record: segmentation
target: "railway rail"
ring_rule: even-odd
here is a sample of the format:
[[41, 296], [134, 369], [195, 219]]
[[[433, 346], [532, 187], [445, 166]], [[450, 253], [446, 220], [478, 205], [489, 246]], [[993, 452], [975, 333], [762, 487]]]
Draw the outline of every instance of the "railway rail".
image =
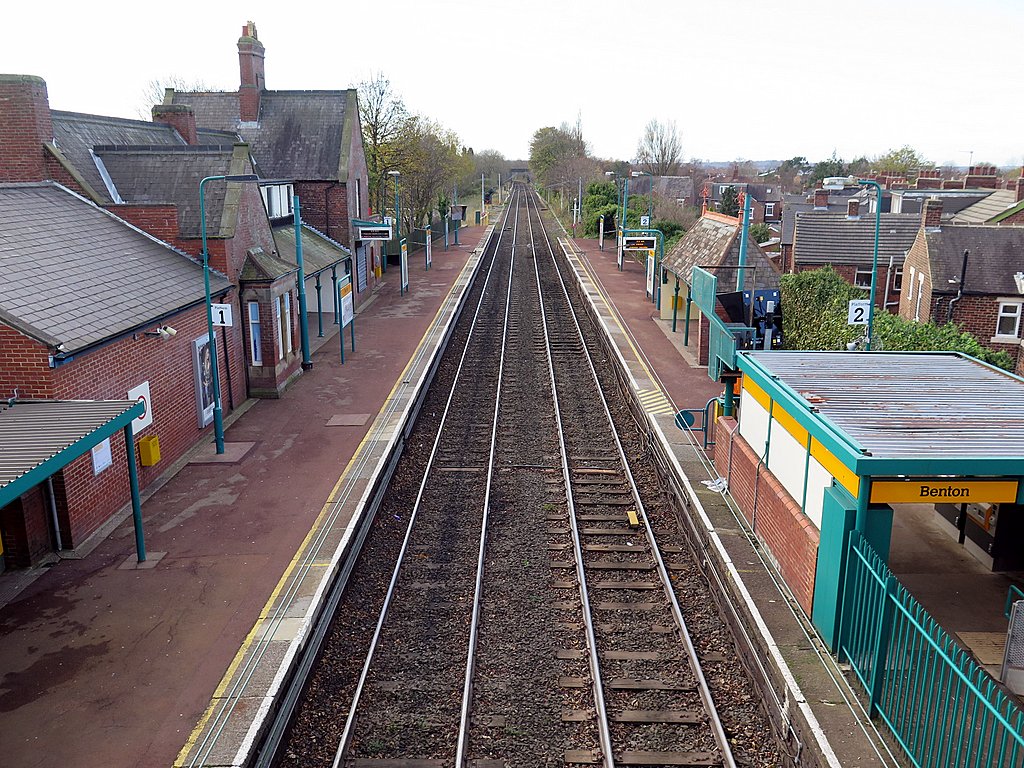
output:
[[[679, 593], [697, 600], [708, 585], [685, 583], [697, 574], [649, 467], [633, 468], [642, 456], [642, 440], [622, 428], [622, 413], [586, 319], [578, 316], [535, 193], [518, 184], [503, 217], [491, 263], [482, 269], [478, 300], [458, 343], [449, 349], [396, 476], [394, 498], [378, 514], [318, 666], [307, 683], [307, 695], [274, 764], [401, 768], [566, 765], [734, 765], [737, 741], [745, 765], [778, 765], [781, 761], [765, 716], [742, 683], [724, 682], [740, 665], [707, 648], [720, 646], [722, 627], [692, 639]], [[707, 630], [708, 616], [698, 610], [698, 629]], [[714, 660], [712, 673], [704, 673], [702, 655]]]

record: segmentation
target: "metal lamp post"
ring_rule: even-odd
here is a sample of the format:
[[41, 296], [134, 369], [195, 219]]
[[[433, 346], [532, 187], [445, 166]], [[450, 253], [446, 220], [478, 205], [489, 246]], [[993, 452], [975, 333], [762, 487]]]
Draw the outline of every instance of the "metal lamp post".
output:
[[866, 350], [870, 351], [872, 347], [873, 329], [873, 322], [877, 289], [877, 274], [880, 238], [881, 208], [883, 191], [881, 185], [875, 180], [850, 177], [828, 177], [823, 180], [822, 188], [828, 190], [841, 190], [848, 184], [855, 184], [863, 186], [872, 186], [875, 190], [875, 225], [873, 247], [872, 266], [867, 324]]
[[209, 257], [207, 245], [206, 213], [205, 208], [205, 186], [209, 181], [221, 180], [229, 182], [257, 182], [259, 177], [254, 174], [245, 175], [221, 175], [206, 177], [200, 181], [199, 190], [201, 222], [202, 254], [204, 277], [205, 301], [211, 365], [214, 405], [213, 411], [215, 435], [216, 454], [224, 454], [224, 433], [216, 342], [213, 327], [212, 304], [209, 271]]

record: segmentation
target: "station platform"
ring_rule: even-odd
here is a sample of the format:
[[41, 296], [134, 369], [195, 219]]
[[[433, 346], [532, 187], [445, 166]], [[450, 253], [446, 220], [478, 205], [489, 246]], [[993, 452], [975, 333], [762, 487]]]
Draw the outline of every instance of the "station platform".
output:
[[427, 272], [421, 259], [410, 259], [410, 290], [402, 296], [395, 264], [355, 317], [356, 351], [345, 328], [345, 365], [341, 365], [337, 326], [327, 323], [323, 339], [312, 322], [313, 366], [277, 400], [249, 401], [228, 419], [226, 454], [217, 458], [211, 442], [201, 444], [149, 490], [142, 507], [149, 560], [136, 565], [130, 517], [90, 550], [33, 572], [7, 572], [0, 579], [0, 764], [15, 766], [106, 766], [235, 765], [246, 754], [284, 666], [309, 626], [311, 612], [352, 533], [352, 521], [382, 458], [402, 430], [403, 421], [474, 271], [487, 230], [478, 226], [460, 230], [461, 245], [433, 249], [433, 267]]
[[[686, 408], [699, 409], [723, 390], [696, 361], [697, 320], [691, 320], [689, 347], [683, 344], [684, 316], [680, 311], [675, 334], [645, 293], [645, 265], [627, 258], [619, 272], [613, 239], [606, 239], [603, 252], [595, 240], [565, 238], [566, 249], [574, 251], [585, 286], [590, 281], [591, 301], [608, 315], [605, 320], [627, 365], [634, 356], [634, 378], [639, 397], [668, 440], [716, 532], [736, 566], [752, 602], [757, 607], [777, 648], [799, 682], [804, 698], [841, 765], [898, 765], [866, 714], [859, 690], [854, 690], [816, 636], [809, 621], [778, 576], [727, 495], [701, 484], [715, 482], [718, 474], [697, 448], [694, 441], [664, 414]], [[1007, 629], [1003, 609], [1010, 584], [1024, 587], [1024, 573], [993, 573], [956, 542], [951, 526], [928, 505], [897, 505], [893, 528], [889, 566], [935, 619], [973, 652], [988, 671], [998, 677]], [[659, 388], [670, 407], [664, 408], [648, 391]]]

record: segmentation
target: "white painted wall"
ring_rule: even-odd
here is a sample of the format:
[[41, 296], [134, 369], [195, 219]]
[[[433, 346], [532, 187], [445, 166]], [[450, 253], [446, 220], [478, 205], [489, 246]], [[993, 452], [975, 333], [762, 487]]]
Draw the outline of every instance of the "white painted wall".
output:
[[764, 455], [768, 427], [768, 413], [754, 397], [749, 394], [747, 390], [743, 389], [740, 395], [740, 419], [739, 428], [740, 434], [759, 457]]
[[798, 504], [802, 497], [803, 491], [806, 450], [777, 420], [772, 425], [770, 440], [770, 452], [768, 458], [768, 468]]

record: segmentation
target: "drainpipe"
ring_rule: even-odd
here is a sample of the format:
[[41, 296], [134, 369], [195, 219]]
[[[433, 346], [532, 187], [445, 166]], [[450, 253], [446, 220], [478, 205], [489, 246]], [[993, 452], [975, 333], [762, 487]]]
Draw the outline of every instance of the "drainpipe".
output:
[[962, 267], [957, 294], [954, 298], [950, 299], [947, 314], [947, 323], [952, 321], [955, 305], [962, 297], [966, 276], [969, 254], [969, 250], [965, 249], [963, 255]]
[[52, 483], [52, 476], [48, 476], [46, 480], [52, 521], [55, 537], [57, 552], [63, 550], [62, 538], [60, 528], [56, 504], [55, 495]]

